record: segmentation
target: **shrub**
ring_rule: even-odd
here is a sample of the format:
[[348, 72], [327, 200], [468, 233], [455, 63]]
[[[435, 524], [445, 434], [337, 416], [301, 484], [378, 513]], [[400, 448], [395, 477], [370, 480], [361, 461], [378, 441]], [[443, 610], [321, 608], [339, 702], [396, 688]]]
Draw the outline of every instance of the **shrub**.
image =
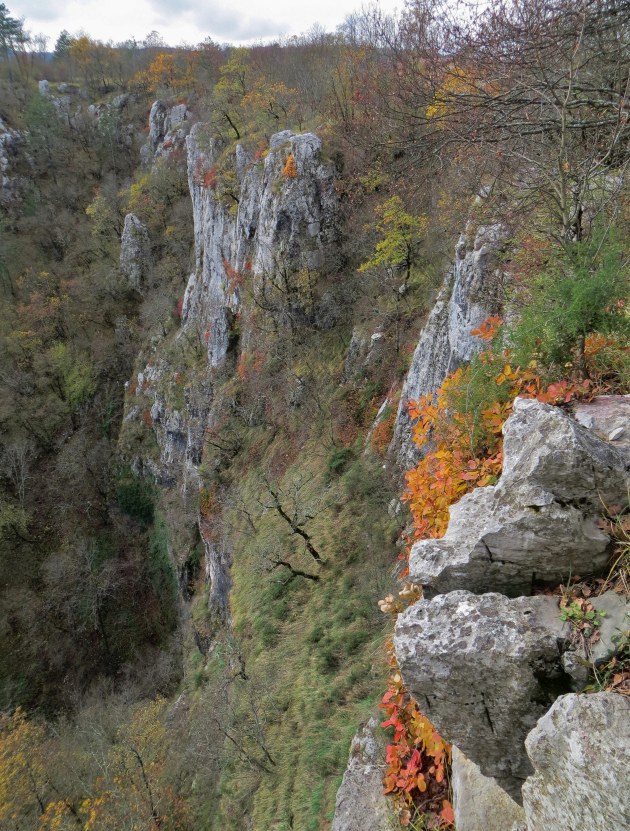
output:
[[545, 268], [529, 280], [526, 289], [526, 305], [522, 308], [519, 320], [507, 333], [516, 364], [526, 366], [534, 358], [546, 372], [550, 370], [557, 377], [566, 373], [566, 364], [574, 364], [579, 373], [586, 374], [585, 341], [590, 334], [599, 333], [606, 335], [630, 333], [630, 320], [626, 307], [629, 273], [624, 257], [624, 247], [613, 229], [606, 235], [598, 231], [587, 241], [576, 243], [552, 258]]
[[116, 489], [116, 498], [121, 509], [131, 517], [147, 525], [153, 523], [155, 506], [155, 491], [153, 485], [145, 480], [135, 476], [128, 469], [119, 473]]

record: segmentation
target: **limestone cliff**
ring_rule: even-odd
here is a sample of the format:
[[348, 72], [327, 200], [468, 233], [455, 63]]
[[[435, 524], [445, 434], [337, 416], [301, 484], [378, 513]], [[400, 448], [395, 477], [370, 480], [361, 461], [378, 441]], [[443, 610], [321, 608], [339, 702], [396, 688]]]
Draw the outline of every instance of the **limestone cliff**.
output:
[[500, 312], [503, 300], [502, 284], [504, 276], [497, 262], [497, 254], [509, 231], [502, 223], [476, 227], [470, 224], [461, 236], [456, 247], [454, 264], [447, 273], [438, 297], [420, 336], [401, 394], [390, 451], [401, 470], [409, 469], [419, 457], [411, 438], [410, 423], [406, 408], [408, 402], [435, 391], [449, 374], [480, 350], [484, 343], [470, 333], [489, 317]]
[[[195, 232], [195, 272], [191, 275], [185, 294], [182, 318], [184, 329], [199, 327], [207, 343], [209, 366], [216, 367], [223, 361], [229, 348], [232, 322], [242, 303], [244, 278], [251, 278], [253, 291], [262, 303], [270, 303], [274, 287], [286, 293], [287, 314], [313, 314], [315, 310], [306, 308], [291, 283], [291, 276], [302, 270], [316, 270], [322, 266], [329, 246], [334, 243], [337, 233], [337, 213], [332, 168], [321, 162], [321, 141], [312, 133], [298, 135], [286, 130], [271, 137], [269, 150], [264, 159], [251, 159], [242, 147], [237, 146], [234, 161], [236, 183], [229, 195], [217, 193], [217, 159], [224, 149], [203, 124], [196, 124], [187, 140], [189, 185], [193, 204]], [[289, 157], [294, 164], [286, 171]]]
[[[157, 100], [151, 108], [148, 140], [141, 153], [146, 162], [159, 165], [163, 156], [186, 143], [188, 180], [193, 210], [195, 268], [188, 281], [181, 309], [181, 328], [173, 340], [156, 345], [151, 359], [134, 380], [135, 396], [128, 401], [126, 421], [150, 423], [157, 444], [138, 453], [132, 466], [166, 487], [178, 486], [185, 499], [197, 494], [200, 484], [198, 469], [202, 459], [204, 433], [221, 419], [225, 403], [215, 386], [215, 375], [228, 356], [251, 344], [254, 334], [238, 321], [244, 307], [257, 303], [294, 321], [307, 319], [315, 325], [325, 326], [328, 300], [302, 288], [334, 258], [339, 233], [337, 204], [332, 167], [322, 161], [320, 138], [311, 133], [299, 135], [287, 130], [272, 136], [266, 155], [252, 159], [240, 145], [231, 151], [212, 135], [208, 125], [198, 123], [191, 127], [191, 114], [183, 104], [171, 108]], [[203, 516], [196, 518], [206, 555], [206, 572], [210, 585], [210, 610], [219, 620], [227, 620], [227, 607], [229, 554], [224, 543], [216, 539]], [[150, 246], [146, 230], [138, 218], [131, 214], [126, 217], [121, 243], [120, 268], [135, 289], [142, 293], [150, 265]]]

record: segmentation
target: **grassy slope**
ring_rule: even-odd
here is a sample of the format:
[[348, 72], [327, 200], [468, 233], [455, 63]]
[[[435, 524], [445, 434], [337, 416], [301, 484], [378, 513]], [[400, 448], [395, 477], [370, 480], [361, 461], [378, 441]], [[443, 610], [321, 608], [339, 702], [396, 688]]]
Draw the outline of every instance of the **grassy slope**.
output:
[[[390, 589], [390, 573], [395, 560], [399, 522], [390, 518], [386, 509], [394, 491], [384, 480], [383, 460], [373, 454], [363, 455], [360, 434], [342, 471], [330, 472], [329, 464], [337, 448], [330, 442], [330, 418], [306, 406], [291, 415], [289, 423], [269, 442], [269, 428], [261, 425], [242, 432], [242, 448], [223, 475], [231, 481], [231, 504], [245, 505], [255, 517], [255, 532], [229, 503], [223, 511], [232, 553], [232, 636], [221, 640], [204, 669], [198, 656], [190, 659], [188, 682], [200, 699], [231, 675], [228, 696], [233, 728], [251, 755], [264, 761], [269, 773], [252, 767], [227, 741], [229, 763], [224, 766], [218, 792], [207, 799], [205, 811], [209, 827], [225, 829], [251, 827], [255, 829], [325, 829], [333, 813], [336, 791], [346, 763], [351, 737], [373, 707], [382, 690], [386, 673], [384, 643], [387, 628], [376, 602]], [[328, 404], [341, 393], [335, 378], [340, 376], [343, 353], [336, 338], [316, 334], [280, 371], [287, 381], [298, 366], [307, 363], [318, 378], [318, 398]], [[274, 511], [260, 508], [269, 500], [260, 477], [265, 472], [287, 494], [295, 482], [300, 481], [299, 501], [317, 515], [304, 525], [327, 564], [319, 566]], [[317, 582], [298, 577], [283, 585], [290, 574], [284, 569], [268, 570], [261, 555], [266, 550], [290, 560], [295, 567], [321, 577]], [[193, 618], [203, 628], [205, 613], [204, 593], [195, 599]], [[266, 746], [275, 765], [267, 763], [257, 737], [256, 719], [262, 726]], [[247, 680], [238, 676], [234, 668], [234, 651], [242, 654]], [[296, 435], [302, 448], [295, 451]]]

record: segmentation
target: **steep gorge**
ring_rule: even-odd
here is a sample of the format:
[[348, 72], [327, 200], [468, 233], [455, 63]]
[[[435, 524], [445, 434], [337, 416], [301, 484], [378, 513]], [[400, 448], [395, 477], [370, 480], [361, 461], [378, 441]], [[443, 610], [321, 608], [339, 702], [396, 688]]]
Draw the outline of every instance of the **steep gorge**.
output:
[[[386, 149], [379, 119], [286, 118], [290, 131], [266, 98], [243, 96], [238, 116], [250, 120], [242, 136], [220, 105], [228, 81], [250, 70], [240, 49], [225, 58], [213, 95], [148, 99], [145, 87], [95, 100], [65, 84], [40, 83], [23, 130], [0, 126], [1, 196], [17, 266], [0, 250], [9, 307], [2, 319], [2, 472], [0, 506], [4, 632], [15, 640], [2, 649], [8, 715], [1, 719], [0, 790], [21, 828], [112, 827], [287, 831], [387, 831], [400, 825], [452, 826], [446, 784], [432, 802], [422, 802], [422, 777], [394, 783], [398, 801], [383, 794], [382, 782], [398, 740], [377, 725], [389, 666], [453, 749], [452, 794], [458, 831], [625, 828], [627, 749], [627, 697], [615, 693], [627, 684], [627, 507], [630, 398], [619, 393], [589, 399], [588, 390], [627, 392], [626, 286], [614, 286], [577, 340], [548, 311], [577, 314], [563, 288], [564, 268], [581, 288], [628, 269], [617, 237], [582, 239], [594, 198], [610, 192], [608, 175], [583, 196], [576, 236], [556, 247], [526, 227], [518, 205], [528, 181], [502, 188], [497, 158], [480, 180], [457, 155], [432, 182], [409, 149]], [[444, 409], [444, 423], [455, 413], [469, 429], [459, 500], [450, 500], [448, 529], [416, 541], [400, 487], [404, 472], [435, 449], [450, 454], [437, 430], [418, 448], [408, 404], [462, 378]], [[494, 414], [494, 472], [472, 489], [482, 451], [477, 447], [478, 411]], [[536, 392], [506, 399], [518, 360]], [[86, 167], [86, 179], [65, 188], [63, 172], [73, 151]], [[53, 636], [45, 660], [21, 672], [50, 623]], [[505, 340], [489, 345], [485, 321], [507, 319]], [[532, 310], [534, 335], [513, 324]], [[544, 337], [559, 336], [547, 365]], [[539, 204], [531, 222], [553, 224]], [[28, 747], [24, 770], [12, 741]], [[25, 575], [12, 566], [11, 551], [23, 558]], [[416, 774], [417, 743], [405, 775]], [[440, 489], [438, 476], [418, 486]], [[36, 719], [42, 700], [50, 720]], [[372, 104], [353, 94], [357, 110]]]

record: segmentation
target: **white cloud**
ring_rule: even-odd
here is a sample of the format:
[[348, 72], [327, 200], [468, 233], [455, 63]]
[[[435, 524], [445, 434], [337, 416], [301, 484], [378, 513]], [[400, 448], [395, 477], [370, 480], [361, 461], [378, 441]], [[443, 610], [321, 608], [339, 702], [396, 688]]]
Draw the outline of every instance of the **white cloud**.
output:
[[[133, 37], [140, 41], [152, 30], [158, 30], [167, 43], [174, 45], [183, 42], [195, 44], [209, 36], [220, 42], [245, 42], [307, 31], [317, 22], [332, 31], [349, 14], [360, 6], [362, 0], [320, 0], [316, 3], [297, 3], [293, 0], [269, 0], [265, 5], [255, 6], [248, 0], [110, 0], [14, 0], [7, 1], [12, 16], [25, 17], [26, 28], [33, 32], [42, 32], [50, 37], [53, 43], [61, 30], [66, 29], [71, 33], [83, 30], [93, 37], [102, 40], [123, 41]], [[402, 5], [402, 0], [380, 0], [384, 11], [390, 11]]]

